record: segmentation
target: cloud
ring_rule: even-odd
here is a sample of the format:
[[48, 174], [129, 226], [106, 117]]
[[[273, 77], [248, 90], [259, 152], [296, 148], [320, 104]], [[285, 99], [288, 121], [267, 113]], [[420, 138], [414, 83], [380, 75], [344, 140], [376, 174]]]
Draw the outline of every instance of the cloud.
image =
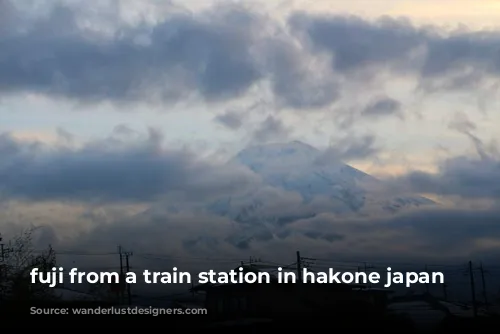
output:
[[332, 67], [341, 72], [354, 71], [375, 65], [402, 68], [409, 66], [414, 66], [406, 62], [416, 47], [425, 42], [425, 34], [412, 26], [407, 20], [384, 17], [373, 23], [354, 16], [312, 16], [306, 13], [299, 12], [290, 17], [290, 23], [297, 33], [301, 34], [316, 52], [328, 52], [332, 54]]
[[[149, 203], [167, 199], [177, 204], [191, 202], [204, 203], [225, 196], [237, 196], [263, 186], [261, 177], [243, 165], [214, 160], [199, 151], [167, 145], [164, 141], [162, 132], [152, 129], [145, 135], [135, 131], [124, 125], [119, 125], [108, 137], [75, 144], [72, 134], [62, 129], [58, 129], [59, 139], [56, 143], [43, 143], [39, 141], [19, 140], [7, 132], [0, 136], [0, 153], [3, 157], [0, 167], [0, 192], [6, 198], [14, 198], [35, 201], [70, 201], [98, 203], [124, 202], [129, 203]], [[336, 163], [344, 159], [359, 159], [369, 157], [377, 152], [372, 136], [347, 136], [337, 140], [325, 151], [317, 150], [307, 145], [307, 149], [318, 153], [318, 161], [325, 165], [332, 161]], [[280, 120], [269, 115], [251, 135], [256, 143], [278, 142], [286, 141], [291, 130]], [[304, 144], [299, 143], [298, 146], [301, 150]], [[277, 197], [286, 195], [280, 192]]]
[[[1, 215], [2, 229], [11, 231], [15, 225], [34, 224], [48, 229], [42, 239], [64, 249], [102, 249], [120, 243], [145, 253], [176, 254], [180, 256], [201, 256], [208, 253], [216, 257], [238, 257], [248, 253], [284, 259], [292, 248], [323, 255], [336, 251], [352, 256], [390, 257], [396, 250], [401, 257], [431, 257], [436, 254], [445, 257], [464, 257], [475, 252], [498, 252], [496, 248], [485, 245], [485, 238], [496, 239], [492, 225], [499, 215], [495, 209], [454, 208], [440, 207], [431, 210], [424, 207], [395, 212], [383, 210], [382, 193], [370, 195], [379, 201], [365, 203], [365, 209], [349, 213], [341, 203], [320, 194], [306, 202], [297, 192], [263, 184], [262, 179], [243, 167], [238, 168], [233, 164], [220, 165], [197, 157], [187, 149], [167, 149], [160, 133], [151, 129], [147, 136], [130, 136], [132, 130], [122, 126], [111, 137], [73, 147], [65, 141], [50, 145], [37, 142], [17, 141], [8, 134], [1, 135], [0, 152], [3, 157], [0, 170], [3, 197]], [[398, 185], [410, 185], [411, 191], [498, 199], [500, 192], [494, 181], [498, 176], [498, 159], [470, 159], [455, 157], [446, 161], [437, 175], [414, 172], [391, 181]], [[356, 140], [349, 138], [339, 143], [334, 155], [353, 158], [372, 153], [370, 136]], [[455, 232], [447, 243], [440, 242], [439, 235], [450, 237], [450, 221], [460, 221], [460, 229], [475, 228], [475, 234]], [[214, 210], [225, 198], [231, 202], [232, 211], [225, 214]], [[321, 157], [332, 157], [332, 150], [317, 153]], [[323, 166], [329, 166], [330, 160], [323, 160]], [[72, 136], [62, 131], [64, 139]], [[459, 243], [468, 246], [459, 250]]]
[[345, 161], [365, 159], [375, 155], [375, 154], [379, 152], [379, 148], [375, 145], [376, 139], [374, 135], [366, 135], [360, 136], [351, 134], [340, 138], [332, 140], [330, 145], [322, 154], [318, 161], [318, 162], [323, 163], [330, 161]]
[[[0, 172], [4, 196], [1, 203], [0, 217], [2, 232], [8, 237], [21, 225], [43, 226], [36, 240], [37, 248], [49, 243], [63, 254], [58, 257], [63, 266], [77, 266], [83, 270], [94, 268], [117, 268], [117, 256], [75, 256], [88, 253], [108, 254], [116, 251], [116, 244], [134, 252], [133, 266], [139, 272], [144, 269], [164, 271], [174, 266], [193, 272], [206, 269], [225, 270], [252, 256], [277, 263], [293, 263], [296, 249], [306, 256], [339, 261], [441, 263], [458, 262], [474, 258], [492, 260], [500, 254], [500, 234], [496, 226], [500, 213], [495, 208], [481, 209], [473, 208], [425, 207], [391, 213], [368, 206], [366, 210], [355, 213], [335, 213], [335, 203], [326, 196], [318, 196], [306, 204], [298, 193], [263, 185], [260, 179], [246, 169], [227, 168], [194, 158], [191, 152], [164, 148], [161, 134], [152, 130], [146, 137], [127, 137], [131, 131], [120, 131], [106, 139], [74, 147], [62, 142], [50, 147], [39, 143], [19, 142], [4, 134], [0, 143], [0, 152], [3, 157]], [[463, 174], [441, 173], [431, 180], [443, 186], [453, 175], [457, 183], [442, 189], [474, 197], [481, 188], [484, 196], [498, 196], [491, 181], [487, 184], [468, 181], [465, 172], [480, 178], [482, 165], [465, 165]], [[209, 209], [215, 198], [229, 198], [234, 211], [225, 216]], [[180, 290], [182, 286], [154, 288]], [[415, 184], [426, 187], [426, 181], [420, 181]], [[137, 286], [137, 290], [153, 288]]]
[[476, 129], [476, 125], [468, 119], [466, 115], [462, 113], [457, 113], [448, 127], [455, 130], [464, 135], [471, 141], [475, 150], [475, 155], [462, 155], [447, 158], [440, 162], [437, 173], [431, 173], [419, 171], [412, 171], [405, 175], [391, 180], [392, 183], [401, 187], [405, 187], [408, 191], [448, 196], [457, 196], [470, 199], [491, 199], [498, 200], [500, 197], [500, 185], [496, 181], [500, 176], [500, 155], [495, 140], [490, 144], [484, 143], [478, 136], [473, 133]]
[[257, 143], [264, 143], [272, 141], [285, 142], [292, 130], [286, 126], [283, 121], [272, 116], [268, 116], [259, 126], [253, 133], [253, 141]]
[[371, 102], [366, 106], [362, 112], [362, 114], [368, 117], [377, 118], [381, 117], [394, 116], [403, 117], [401, 111], [401, 107], [402, 107], [400, 102], [394, 99], [386, 97], [388, 98], [381, 98]]
[[44, 145], [38, 142], [30, 143], [17, 141], [8, 134], [0, 135], [0, 152], [3, 157], [0, 167], [1, 192], [6, 196], [24, 198], [34, 200], [58, 200], [62, 201], [75, 200], [98, 201], [137, 201], [148, 202], [165, 195], [179, 192], [187, 200], [197, 197], [208, 197], [238, 188], [245, 188], [244, 183], [256, 183], [253, 175], [243, 170], [234, 169], [227, 171], [206, 161], [198, 159], [193, 153], [183, 149], [166, 149], [162, 147], [162, 137], [160, 133], [151, 129], [147, 138], [125, 140], [114, 134], [103, 140], [89, 142], [80, 147]]
[[496, 181], [500, 176], [500, 161], [497, 159], [476, 159], [464, 156], [447, 159], [440, 165], [438, 173], [434, 174], [416, 171], [397, 179], [396, 182], [403, 184], [413, 191], [424, 193], [429, 193], [448, 196], [459, 196], [465, 198], [469, 198], [500, 199], [500, 187]]
[[[336, 88], [326, 72], [321, 79], [305, 69], [308, 57], [289, 40], [283, 38], [275, 22], [263, 15], [239, 6], [216, 6], [198, 14], [176, 13], [155, 24], [145, 24], [134, 27], [122, 27], [112, 36], [82, 29], [76, 9], [59, 5], [52, 8], [49, 16], [40, 18], [24, 27], [21, 21], [8, 23], [0, 39], [2, 54], [0, 65], [0, 92], [5, 94], [19, 92], [34, 92], [86, 102], [96, 102], [108, 100], [119, 102], [156, 101], [175, 102], [194, 95], [210, 102], [235, 99], [263, 80], [271, 81], [275, 95], [284, 105], [296, 108], [310, 108], [325, 105], [336, 97]], [[18, 31], [20, 27], [24, 28], [23, 32]]]
[[[155, 254], [159, 257], [171, 258], [172, 262], [182, 266], [209, 267], [217, 263], [214, 259], [219, 259], [227, 265], [238, 265], [238, 259], [246, 259], [250, 255], [281, 263], [292, 260], [295, 251], [300, 250], [307, 256], [343, 261], [401, 262], [405, 260], [417, 263], [454, 263], [481, 257], [486, 260], [500, 253], [500, 245], [486, 241], [500, 240], [500, 232], [496, 223], [500, 217], [500, 213], [495, 208], [486, 210], [445, 208], [425, 209], [384, 216], [345, 216], [324, 212], [309, 217], [297, 218], [286, 224], [253, 221], [245, 223], [237, 222], [225, 217], [199, 212], [173, 212], [159, 204], [134, 214], [131, 210], [125, 214], [111, 207], [88, 207], [86, 216], [69, 215], [64, 223], [56, 224], [50, 221], [50, 215], [46, 215], [45, 231], [39, 246], [49, 242], [60, 251], [70, 250], [85, 253], [90, 249], [96, 253], [106, 253], [115, 251], [116, 245], [120, 244], [138, 254]], [[106, 212], [108, 221], [104, 223], [98, 215], [90, 216], [90, 212], [98, 213], [100, 211]], [[293, 203], [285, 200], [280, 203], [285, 212]], [[59, 215], [64, 207], [52, 207], [52, 215]], [[11, 204], [8, 211], [20, 211], [22, 207]], [[14, 231], [6, 229], [5, 223], [1, 226], [5, 234]], [[3, 210], [1, 214], [4, 222], [7, 210]]]
[[[248, 13], [231, 11], [214, 11], [205, 15], [205, 21], [187, 16], [173, 18], [159, 25], [152, 27], [148, 35], [150, 42], [145, 45], [137, 44], [134, 38], [148, 31], [135, 30], [110, 40], [103, 38], [92, 38], [78, 27], [75, 15], [69, 8], [55, 7], [48, 19], [37, 22], [32, 30], [23, 34], [13, 34], [2, 38], [2, 48], [5, 52], [0, 70], [5, 81], [0, 86], [3, 91], [25, 90], [86, 100], [150, 98], [157, 94], [166, 99], [183, 97], [190, 89], [194, 89], [207, 99], [216, 99], [238, 94], [245, 90], [260, 76], [248, 48], [252, 43], [258, 18], [252, 17]], [[229, 29], [227, 25], [236, 18], [245, 27]], [[35, 54], [32, 50], [44, 50]]]
[[240, 128], [243, 124], [243, 119], [242, 121], [243, 116], [233, 111], [228, 111], [223, 114], [219, 115], [215, 117], [215, 121], [232, 130], [236, 130]]
[[[488, 77], [498, 78], [498, 65], [496, 59], [496, 45], [500, 38], [498, 32], [442, 31], [435, 27], [416, 27], [407, 20], [386, 17], [371, 22], [354, 16], [320, 16], [297, 12], [288, 18], [290, 29], [274, 19], [245, 6], [219, 5], [198, 13], [177, 11], [154, 23], [145, 22], [141, 25], [117, 26], [114, 34], [90, 30], [82, 25], [82, 14], [74, 7], [60, 5], [51, 7], [50, 15], [36, 19], [14, 19], [3, 22], [0, 43], [2, 54], [0, 65], [0, 91], [4, 94], [20, 92], [33, 92], [88, 102], [110, 101], [121, 102], [155, 101], [176, 102], [194, 96], [209, 102], [233, 100], [254, 91], [269, 88], [278, 107], [297, 109], [312, 109], [326, 107], [339, 100], [346, 82], [357, 80], [361, 83], [376, 74], [389, 70], [395, 73], [412, 74], [421, 80], [420, 87], [432, 91], [439, 89], [461, 89], [482, 83]], [[362, 73], [361, 77], [353, 76], [353, 72]], [[3, 2], [8, 8], [10, 2]]]
[[326, 53], [331, 56], [331, 66], [335, 71], [352, 75], [361, 72], [362, 81], [376, 76], [376, 72], [383, 73], [387, 71], [402, 75], [413, 74], [420, 80], [419, 88], [435, 93], [440, 90], [461, 90], [480, 86], [485, 90], [488, 78], [492, 78], [497, 82], [499, 70], [496, 44], [500, 38], [499, 31], [470, 31], [463, 29], [446, 31], [436, 26], [417, 27], [405, 18], [384, 17], [371, 21], [354, 16], [324, 15], [313, 15], [303, 12], [298, 12], [291, 16], [289, 21], [294, 30], [301, 38], [305, 45], [309, 45], [313, 53]]
[[296, 109], [312, 109], [327, 106], [339, 99], [341, 94], [341, 86], [335, 74], [329, 70], [328, 65], [324, 60], [311, 54], [304, 53], [303, 49], [299, 46], [291, 36], [285, 33], [284, 37], [266, 42], [267, 55], [266, 60], [267, 70], [269, 71], [273, 89], [278, 106], [289, 107]]
[[[44, 19], [26, 16], [7, 1], [0, 1], [0, 95], [32, 93], [87, 103], [110, 101], [127, 105], [137, 102], [161, 102], [162, 107], [194, 97], [202, 99], [207, 108], [226, 111], [212, 120], [231, 130], [247, 129], [248, 116], [258, 107], [237, 110], [224, 102], [252, 103], [254, 98], [269, 101], [264, 120], [250, 130], [251, 141], [261, 143], [287, 140], [297, 128], [286, 127], [294, 121], [278, 111], [285, 109], [303, 110], [295, 116], [327, 122], [316, 110], [345, 111], [348, 126], [364, 117], [401, 116], [407, 101], [399, 94], [375, 95], [372, 80], [410, 77], [418, 82], [417, 88], [432, 91], [471, 88], [481, 90], [486, 79], [498, 80], [498, 32], [442, 31], [434, 27], [416, 27], [404, 19], [382, 18], [373, 22], [358, 17], [293, 14], [285, 25], [262, 13], [242, 6], [217, 6], [198, 13], [175, 11], [157, 21], [126, 25], [119, 21], [111, 33], [102, 27], [83, 24], [82, 13], [73, 7], [55, 6]], [[281, 262], [293, 262], [296, 249], [308, 256], [348, 260], [412, 259], [416, 261], [461, 261], [472, 257], [488, 259], [499, 255], [498, 210], [493, 208], [455, 207], [419, 208], [394, 212], [387, 210], [381, 194], [374, 192], [375, 201], [359, 200], [364, 210], [346, 213], [347, 204], [326, 195], [305, 200], [299, 193], [264, 184], [262, 178], [247, 169], [202, 158], [202, 151], [168, 146], [160, 132], [152, 130], [145, 136], [122, 124], [107, 138], [79, 143], [73, 135], [60, 127], [56, 139], [48, 143], [16, 139], [15, 134], [0, 134], [0, 224], [3, 233], [12, 234], [18, 225], [44, 226], [36, 243], [40, 246], [50, 242], [58, 250], [114, 252], [118, 243], [137, 253], [136, 265], [160, 270], [176, 263], [189, 267], [235, 266], [250, 255]], [[475, 122], [464, 116], [456, 116], [449, 128], [470, 138], [478, 156], [458, 155], [441, 161], [437, 174], [415, 171], [390, 180], [382, 195], [396, 195], [394, 207], [403, 206], [407, 193], [426, 193], [499, 202], [500, 160], [494, 144], [484, 144]], [[330, 163], [342, 160], [375, 159], [381, 148], [374, 134], [338, 136], [315, 162], [330, 173]], [[296, 181], [270, 172], [274, 183]], [[233, 210], [225, 215], [215, 210], [229, 202]], [[342, 178], [355, 172], [348, 167], [337, 169]], [[155, 253], [166, 262], [148, 264]], [[315, 175], [299, 180], [306, 189]], [[103, 265], [117, 266], [115, 256]], [[347, 197], [354, 195], [336, 184]], [[322, 184], [323, 190], [335, 182]]]
[[[496, 223], [500, 218], [499, 210], [453, 209], [422, 210], [383, 217], [344, 217], [329, 213], [296, 219], [284, 225], [268, 223], [260, 224], [256, 221], [240, 223], [221, 217], [199, 212], [175, 212], [160, 206], [135, 213], [127, 210], [125, 206], [114, 207], [107, 205], [98, 207], [87, 207], [85, 216], [70, 214], [61, 207], [50, 207], [45, 208], [45, 224], [39, 230], [35, 241], [38, 248], [46, 247], [49, 241], [58, 253], [58, 264], [67, 268], [77, 267], [80, 271], [119, 270], [117, 245], [121, 245], [125, 250], [133, 252], [130, 262], [134, 272], [141, 274], [143, 270], [166, 272], [173, 267], [195, 274], [203, 270], [225, 271], [236, 267], [243, 261], [248, 261], [249, 257], [260, 258], [272, 267], [294, 263], [297, 249], [305, 257], [314, 259], [309, 269], [321, 271], [331, 268], [341, 271], [356, 270], [366, 264], [383, 273], [388, 265], [395, 270], [423, 270], [425, 264], [437, 271], [444, 270], [446, 282], [454, 287], [453, 294], [459, 294], [461, 289], [462, 264], [469, 260], [482, 261], [486, 269], [495, 265], [500, 253], [500, 234]], [[141, 296], [186, 292], [189, 286], [181, 285], [148, 285], [138, 284], [133, 286], [134, 294]], [[0, 212], [1, 226], [4, 237], [9, 238], [16, 229], [6, 228], [5, 217], [9, 211], [12, 217], [24, 212], [24, 220], [32, 217], [26, 210], [32, 205], [26, 203], [21, 205], [12, 204], [7, 211], [4, 206]], [[284, 200], [281, 207], [285, 210], [294, 203]], [[38, 220], [36, 225], [42, 225], [42, 221]], [[61, 222], [54, 223], [54, 217]], [[40, 211], [31, 213], [40, 215]]]
[[475, 130], [476, 130], [477, 126], [472, 122], [470, 121], [465, 113], [456, 113], [454, 118], [453, 119], [449, 124], [449, 128], [465, 134], [470, 133]]

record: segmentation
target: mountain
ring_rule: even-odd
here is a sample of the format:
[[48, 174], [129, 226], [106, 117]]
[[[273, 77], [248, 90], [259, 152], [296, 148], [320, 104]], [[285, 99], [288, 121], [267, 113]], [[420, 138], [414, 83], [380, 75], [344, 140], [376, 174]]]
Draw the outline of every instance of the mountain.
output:
[[[335, 157], [302, 142], [294, 141], [289, 143], [261, 145], [244, 149], [227, 163], [245, 166], [262, 178], [262, 184], [245, 194], [221, 199], [209, 207], [212, 212], [230, 216], [237, 221], [253, 223], [260, 219], [268, 223], [272, 221], [278, 225], [301, 218], [310, 217], [323, 212], [334, 212], [340, 214], [366, 214], [376, 212], [394, 213], [405, 209], [434, 204], [434, 202], [424, 197], [400, 194], [399, 196], [389, 192], [382, 181], [340, 161]], [[293, 197], [293, 193], [297, 195], [287, 206], [279, 208], [279, 203], [283, 204], [287, 201], [280, 201], [280, 195]], [[272, 203], [276, 203], [276, 208], [272, 208]]]
[[[337, 229], [331, 226], [332, 219], [323, 219], [323, 214], [335, 213], [335, 220], [343, 215], [368, 218], [382, 214], [389, 215], [405, 210], [435, 203], [423, 197], [404, 194], [396, 194], [388, 190], [384, 182], [344, 163], [335, 157], [304, 143], [296, 141], [291, 143], [254, 146], [243, 150], [227, 163], [229, 167], [247, 168], [258, 176], [254, 185], [208, 204], [196, 203], [192, 208], [190, 203], [185, 203], [186, 207], [167, 206], [162, 202], [137, 215], [133, 220], [135, 222], [145, 220], [164, 222], [172, 214], [180, 214], [189, 211], [196, 213], [207, 211], [212, 214], [227, 217], [238, 224], [231, 224], [231, 229], [217, 236], [209, 235], [205, 229], [195, 232], [187, 239], [182, 241], [184, 246], [192, 251], [206, 252], [217, 248], [223, 236], [224, 241], [240, 249], [248, 249], [254, 241], [284, 240], [290, 237], [301, 236], [317, 241], [332, 243], [345, 238], [345, 228]], [[303, 224], [297, 221], [318, 218]]]

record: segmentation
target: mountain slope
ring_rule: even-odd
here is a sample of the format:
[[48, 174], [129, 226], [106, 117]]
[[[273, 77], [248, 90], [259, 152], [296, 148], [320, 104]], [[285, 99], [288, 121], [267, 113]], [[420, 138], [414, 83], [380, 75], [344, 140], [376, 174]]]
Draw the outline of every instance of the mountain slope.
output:
[[[222, 199], [210, 206], [211, 211], [230, 216], [239, 221], [255, 221], [256, 217], [263, 217], [267, 222], [271, 218], [264, 208], [270, 206], [273, 201], [279, 202], [280, 191], [284, 193], [294, 193], [301, 197], [295, 200], [297, 206], [294, 214], [287, 213], [291, 208], [283, 208], [283, 212], [276, 212], [272, 215], [274, 220], [293, 220], [293, 217], [306, 217], [326, 211], [340, 213], [366, 213], [370, 211], [393, 213], [404, 209], [433, 204], [431, 200], [418, 196], [397, 196], [374, 190], [383, 188], [383, 182], [338, 160], [311, 146], [301, 142], [296, 141], [288, 143], [255, 146], [243, 150], [228, 163], [246, 166], [261, 177], [263, 184], [252, 191], [244, 195]], [[276, 193], [270, 196], [271, 189]]]

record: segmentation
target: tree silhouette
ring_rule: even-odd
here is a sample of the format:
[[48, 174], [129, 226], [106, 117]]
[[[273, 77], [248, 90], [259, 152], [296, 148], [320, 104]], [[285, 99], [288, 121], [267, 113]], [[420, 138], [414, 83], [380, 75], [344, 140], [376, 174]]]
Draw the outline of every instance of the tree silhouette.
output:
[[9, 243], [2, 248], [2, 253], [0, 259], [0, 299], [14, 301], [43, 300], [54, 299], [53, 290], [47, 285], [39, 283], [31, 283], [30, 271], [34, 268], [38, 268], [40, 272], [52, 271], [52, 268], [56, 266], [56, 258], [54, 250], [50, 246], [46, 249], [41, 251], [35, 251], [33, 244], [33, 234], [37, 228], [30, 228], [25, 230], [19, 235], [15, 236]]

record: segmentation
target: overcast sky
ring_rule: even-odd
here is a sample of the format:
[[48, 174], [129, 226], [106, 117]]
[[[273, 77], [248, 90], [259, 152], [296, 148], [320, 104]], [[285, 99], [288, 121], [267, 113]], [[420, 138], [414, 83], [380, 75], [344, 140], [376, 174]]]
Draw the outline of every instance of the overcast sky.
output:
[[[390, 252], [399, 251], [454, 257], [489, 256], [500, 248], [500, 231], [497, 226], [500, 188], [499, 138], [500, 28], [495, 26], [500, 16], [500, 3], [495, 0], [469, 1], [465, 0], [237, 1], [56, 1], [0, 0], [0, 189], [2, 197], [0, 223], [6, 234], [28, 224], [47, 226], [40, 239], [64, 247], [114, 251], [117, 243], [128, 243], [132, 249], [165, 248], [164, 252], [203, 252], [213, 246], [208, 240], [225, 240], [235, 223], [224, 219], [181, 209], [186, 202], [202, 202], [214, 194], [228, 193], [258, 181], [245, 170], [224, 170], [219, 166], [248, 145], [299, 140], [321, 149], [343, 145], [346, 162], [361, 170], [437, 200], [443, 208], [366, 221], [339, 222], [334, 217], [298, 222], [296, 228], [331, 231], [349, 237], [333, 245], [309, 241], [311, 249], [345, 250]], [[278, 246], [261, 241], [240, 254], [263, 253]], [[236, 252], [229, 243], [216, 246], [221, 255]], [[277, 242], [285, 255], [297, 239]], [[209, 234], [202, 248], [195, 250], [185, 248]], [[172, 238], [166, 249], [163, 236]]]

